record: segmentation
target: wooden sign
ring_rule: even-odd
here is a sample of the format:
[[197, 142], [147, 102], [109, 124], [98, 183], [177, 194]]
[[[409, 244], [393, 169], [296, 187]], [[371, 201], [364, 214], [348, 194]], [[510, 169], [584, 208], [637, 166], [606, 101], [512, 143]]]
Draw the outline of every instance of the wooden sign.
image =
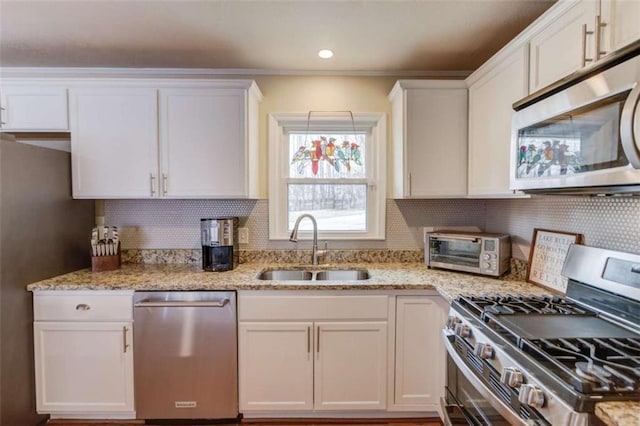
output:
[[560, 274], [561, 272], [568, 249], [570, 244], [582, 244], [584, 237], [580, 234], [534, 228], [527, 271], [527, 281], [556, 291], [565, 294], [568, 280]]

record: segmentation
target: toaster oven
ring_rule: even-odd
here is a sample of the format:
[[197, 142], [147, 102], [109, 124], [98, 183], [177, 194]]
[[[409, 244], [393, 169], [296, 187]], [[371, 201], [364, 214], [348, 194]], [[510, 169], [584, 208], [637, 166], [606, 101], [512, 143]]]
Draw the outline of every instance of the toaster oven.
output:
[[476, 233], [449, 231], [425, 233], [425, 262], [429, 268], [439, 268], [474, 273], [491, 276], [499, 276], [508, 271], [510, 266], [511, 248], [510, 236], [506, 234]]

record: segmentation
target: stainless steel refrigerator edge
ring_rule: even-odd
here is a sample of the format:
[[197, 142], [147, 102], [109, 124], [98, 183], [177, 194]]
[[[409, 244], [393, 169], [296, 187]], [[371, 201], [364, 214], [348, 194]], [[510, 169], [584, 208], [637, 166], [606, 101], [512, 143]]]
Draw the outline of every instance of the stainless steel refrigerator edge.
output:
[[36, 414], [35, 405], [32, 313], [32, 296], [25, 288], [27, 284], [89, 266], [90, 260], [88, 249], [89, 234], [95, 220], [93, 200], [73, 200], [71, 194], [71, 177], [70, 156], [68, 152], [38, 147], [15, 142], [9, 135], [0, 134], [0, 325], [1, 334], [0, 425], [30, 426], [40, 423], [45, 417]]
[[236, 313], [236, 292], [194, 291], [190, 292], [136, 292], [134, 299], [134, 347], [135, 402], [137, 417], [143, 419], [229, 419], [238, 417], [237, 338]]

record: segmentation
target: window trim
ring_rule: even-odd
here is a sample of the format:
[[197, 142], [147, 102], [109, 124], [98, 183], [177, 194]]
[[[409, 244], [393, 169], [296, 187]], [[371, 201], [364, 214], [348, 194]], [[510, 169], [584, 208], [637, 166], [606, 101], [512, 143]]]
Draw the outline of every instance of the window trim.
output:
[[[368, 185], [367, 218], [368, 232], [359, 232], [318, 231], [318, 238], [330, 240], [384, 240], [386, 228], [386, 182], [387, 178], [386, 163], [387, 131], [386, 126], [387, 120], [386, 113], [353, 113], [356, 130], [365, 131], [370, 135], [370, 143], [367, 147], [367, 151], [373, 153], [370, 181]], [[273, 113], [268, 115], [268, 155], [269, 165], [268, 169], [269, 187], [269, 240], [285, 240], [289, 238], [288, 224], [287, 195], [288, 161], [284, 161], [283, 149], [288, 149], [288, 132], [293, 130], [298, 131], [306, 131], [309, 113]], [[312, 117], [313, 131], [331, 130], [352, 131], [353, 127], [352, 118], [344, 113], [323, 113], [319, 118]], [[311, 238], [312, 231], [299, 231], [301, 239]]]

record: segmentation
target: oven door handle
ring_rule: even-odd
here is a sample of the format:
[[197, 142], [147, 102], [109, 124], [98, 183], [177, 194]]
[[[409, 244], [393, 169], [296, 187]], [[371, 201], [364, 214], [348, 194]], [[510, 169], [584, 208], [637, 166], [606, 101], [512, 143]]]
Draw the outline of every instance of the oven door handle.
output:
[[430, 237], [431, 240], [440, 241], [457, 241], [455, 240], [468, 241], [474, 243], [479, 243], [481, 238], [475, 237], [462, 236], [460, 235], [441, 234], [437, 236]]
[[453, 426], [453, 425], [451, 421], [447, 412], [447, 404], [444, 396], [440, 398], [441, 418], [444, 424], [444, 426]]
[[449, 338], [450, 332], [446, 330], [442, 330], [442, 337], [447, 351], [460, 371], [473, 386], [499, 414], [512, 425], [526, 426], [529, 424], [513, 411], [488, 389], [486, 386], [463, 361], [455, 350]]

